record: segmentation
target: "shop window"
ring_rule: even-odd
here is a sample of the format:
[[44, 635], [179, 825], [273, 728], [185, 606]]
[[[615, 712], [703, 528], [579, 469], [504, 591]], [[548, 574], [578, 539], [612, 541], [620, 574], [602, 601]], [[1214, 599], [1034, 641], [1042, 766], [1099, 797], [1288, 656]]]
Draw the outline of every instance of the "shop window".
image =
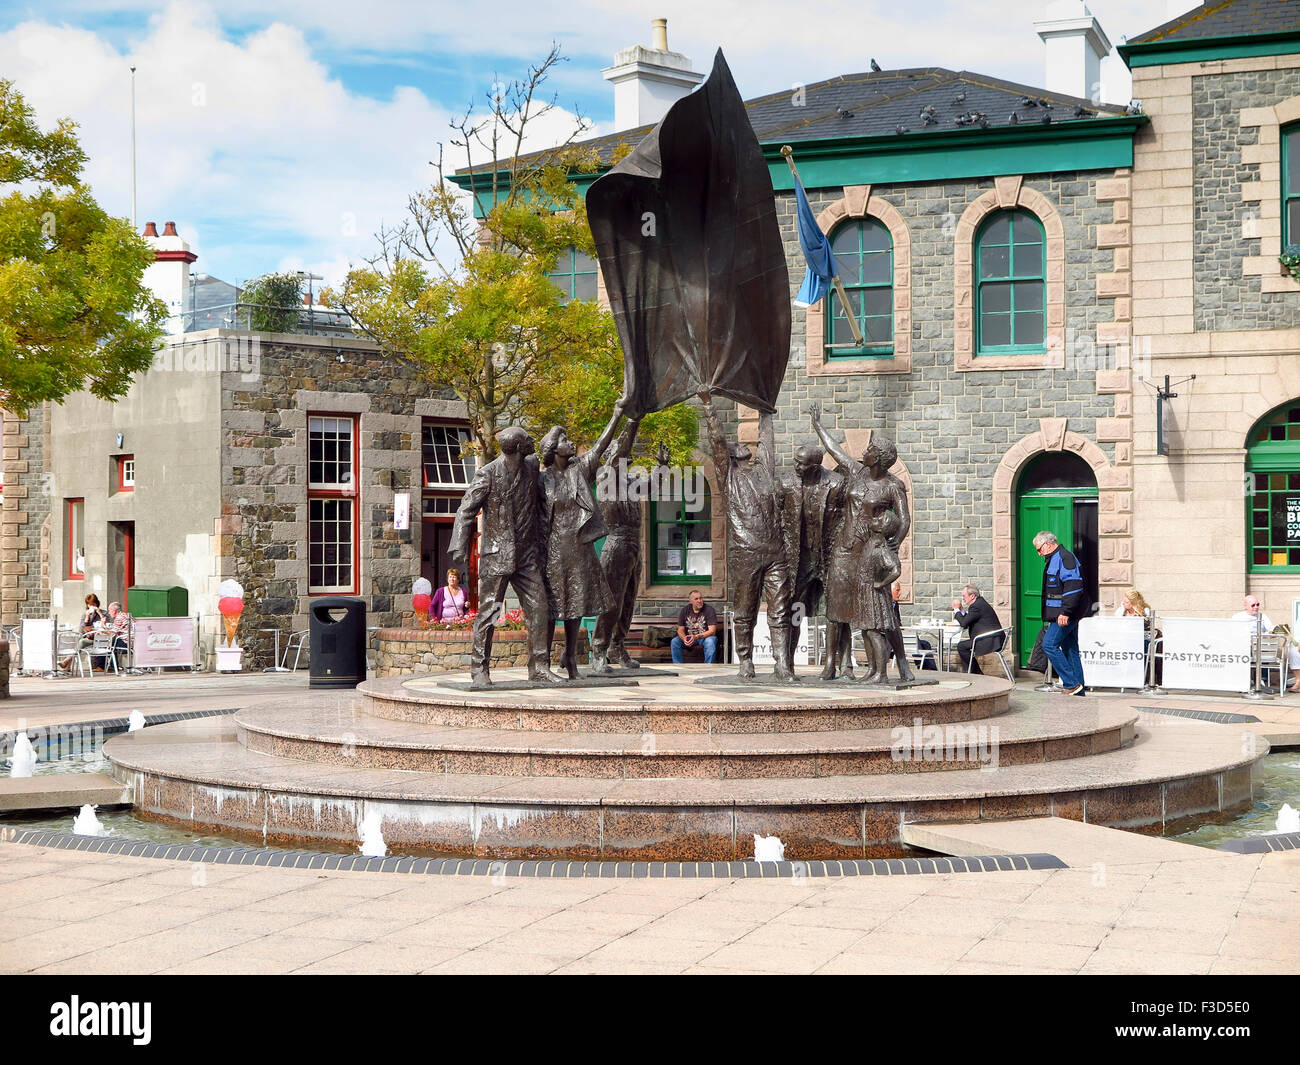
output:
[[701, 498], [693, 500], [657, 500], [652, 503], [653, 517], [651, 532], [653, 558], [652, 577], [653, 583], [697, 583], [711, 579], [713, 554], [711, 500], [707, 487]]
[[1300, 573], [1300, 401], [1294, 401], [1271, 413], [1252, 429], [1248, 439], [1247, 464], [1247, 504], [1249, 569], [1251, 573]]

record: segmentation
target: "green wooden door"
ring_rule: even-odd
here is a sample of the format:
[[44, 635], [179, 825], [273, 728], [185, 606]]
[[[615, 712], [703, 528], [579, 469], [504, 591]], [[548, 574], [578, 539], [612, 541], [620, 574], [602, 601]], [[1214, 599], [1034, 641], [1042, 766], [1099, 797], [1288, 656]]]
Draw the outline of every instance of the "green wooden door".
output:
[[1074, 498], [1081, 493], [1079, 489], [1064, 488], [1060, 489], [1041, 489], [1022, 494], [1018, 504], [1016, 544], [1017, 578], [1018, 585], [1015, 600], [1015, 636], [1021, 665], [1027, 663], [1043, 621], [1041, 617], [1041, 600], [1044, 563], [1034, 548], [1033, 538], [1040, 531], [1052, 531], [1061, 543], [1068, 546], [1074, 544]]

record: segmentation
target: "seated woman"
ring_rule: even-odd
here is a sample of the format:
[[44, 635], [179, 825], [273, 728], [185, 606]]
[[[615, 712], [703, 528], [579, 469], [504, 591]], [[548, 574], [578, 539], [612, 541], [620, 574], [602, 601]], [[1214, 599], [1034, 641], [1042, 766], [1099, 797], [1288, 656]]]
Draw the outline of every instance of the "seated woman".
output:
[[[1129, 588], [1123, 594], [1121, 602], [1114, 612], [1115, 617], [1140, 617], [1147, 621], [1144, 633], [1144, 651], [1149, 655], [1151, 641], [1161, 635], [1160, 631], [1154, 628], [1155, 611], [1136, 588]], [[1162, 659], [1157, 659], [1155, 663], [1154, 682], [1157, 687], [1162, 683]]]
[[[79, 651], [93, 646], [95, 630], [107, 624], [107, 615], [100, 609], [100, 601], [96, 595], [92, 593], [85, 596], [85, 610], [79, 624], [80, 638], [78, 646]], [[68, 671], [71, 667], [75, 656], [67, 656], [59, 663], [61, 670]], [[97, 656], [92, 659], [92, 668], [102, 669], [104, 665], [104, 656]]]

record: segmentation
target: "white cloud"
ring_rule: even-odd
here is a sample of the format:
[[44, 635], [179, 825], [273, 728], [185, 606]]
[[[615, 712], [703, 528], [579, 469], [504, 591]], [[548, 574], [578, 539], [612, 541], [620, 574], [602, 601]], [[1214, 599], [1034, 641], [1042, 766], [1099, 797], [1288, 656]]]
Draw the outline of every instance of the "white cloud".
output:
[[[608, 129], [613, 95], [598, 73], [621, 47], [649, 40], [649, 15], [669, 18], [669, 46], [690, 56], [697, 70], [707, 71], [715, 48], [723, 45], [742, 92], [751, 96], [866, 68], [873, 55], [887, 68], [929, 65], [971, 70], [1038, 85], [1043, 81], [1043, 49], [1031, 26], [1044, 6], [998, 0], [977, 4], [920, 0], [906, 5], [830, 0], [802, 9], [774, 0], [659, 0], [654, 10], [629, 14], [624, 0], [572, 0], [562, 13], [532, 0], [499, 0], [489, 9], [469, 9], [461, 2], [304, 0], [276, 4], [270, 25], [264, 0], [224, 0], [219, 9], [197, 0], [161, 3], [118, 0], [114, 10], [151, 13], [148, 24], [124, 52], [109, 41], [125, 37], [120, 22], [100, 33], [74, 27], [80, 8], [53, 0], [45, 21], [30, 20], [0, 34], [5, 76], [13, 78], [47, 127], [64, 114], [77, 120], [90, 161], [87, 175], [103, 205], [116, 213], [129, 213], [129, 65], [137, 65], [139, 221], [174, 219], [201, 257], [195, 268], [234, 280], [300, 262], [323, 274], [373, 252], [375, 230], [401, 220], [408, 195], [431, 180], [437, 141], [448, 138], [447, 120], [491, 81], [497, 63], [506, 78], [538, 60], [557, 39], [571, 60], [555, 69], [551, 85], [565, 98], [574, 94], [609, 102], [596, 133]], [[451, 99], [436, 101], [415, 87], [396, 87], [381, 100], [348, 89], [325, 63], [383, 61], [388, 50], [399, 63], [426, 56], [431, 67], [463, 71], [461, 85], [439, 79]], [[1098, 0], [1090, 5], [1115, 44], [1167, 20], [1169, 0]], [[567, 133], [573, 116], [558, 111], [536, 126], [528, 148], [541, 147]], [[1113, 101], [1128, 98], [1124, 67], [1113, 58], [1102, 71]], [[430, 84], [417, 67], [409, 80]]]

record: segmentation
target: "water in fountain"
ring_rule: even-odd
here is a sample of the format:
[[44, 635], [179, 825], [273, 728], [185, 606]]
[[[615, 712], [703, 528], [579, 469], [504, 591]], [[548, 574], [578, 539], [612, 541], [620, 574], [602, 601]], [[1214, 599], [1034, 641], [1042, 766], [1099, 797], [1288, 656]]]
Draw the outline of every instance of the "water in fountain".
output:
[[762, 836], [754, 834], [755, 853], [753, 861], [760, 862], [768, 861], [775, 862], [784, 861], [785, 846], [778, 836]]
[[95, 813], [96, 807], [86, 803], [81, 808], [73, 823], [73, 834], [87, 836], [102, 836], [107, 834], [104, 826], [99, 820]]
[[377, 810], [368, 810], [363, 817], [358, 827], [361, 839], [360, 851], [363, 856], [374, 857], [386, 857], [388, 849], [382, 834], [382, 814]]
[[1288, 803], [1284, 803], [1277, 816], [1276, 823], [1276, 832], [1281, 833], [1295, 833], [1300, 832], [1300, 812], [1294, 808]]
[[132, 711], [128, 717], [128, 731], [132, 732], [140, 730], [144, 728], [146, 723], [145, 718], [141, 711], [137, 709]]
[[16, 737], [9, 775], [14, 778], [33, 776], [37, 757], [36, 753], [26, 732], [19, 732]]

